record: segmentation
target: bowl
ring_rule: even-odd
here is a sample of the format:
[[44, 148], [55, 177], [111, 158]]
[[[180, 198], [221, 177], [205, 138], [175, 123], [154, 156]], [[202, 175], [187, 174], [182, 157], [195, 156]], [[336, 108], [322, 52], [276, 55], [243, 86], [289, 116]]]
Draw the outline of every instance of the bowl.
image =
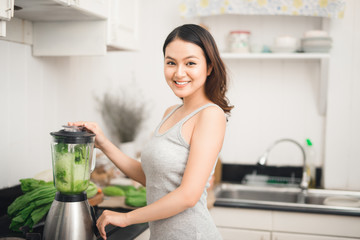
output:
[[326, 31], [320, 30], [310, 30], [306, 32], [305, 31], [304, 36], [305, 38], [324, 37], [328, 37], [328, 33]]
[[297, 42], [296, 38], [289, 36], [280, 36], [276, 38], [274, 42], [274, 46], [272, 47], [276, 48], [291, 49], [296, 48]]

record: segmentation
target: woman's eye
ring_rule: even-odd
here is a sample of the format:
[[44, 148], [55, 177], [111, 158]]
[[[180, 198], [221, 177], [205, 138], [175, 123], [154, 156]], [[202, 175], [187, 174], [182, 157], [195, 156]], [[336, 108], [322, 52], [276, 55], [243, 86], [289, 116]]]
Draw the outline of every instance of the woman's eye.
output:
[[169, 61], [165, 64], [170, 65], [175, 65], [175, 64], [173, 61]]
[[196, 65], [196, 63], [194, 62], [188, 62], [187, 65]]

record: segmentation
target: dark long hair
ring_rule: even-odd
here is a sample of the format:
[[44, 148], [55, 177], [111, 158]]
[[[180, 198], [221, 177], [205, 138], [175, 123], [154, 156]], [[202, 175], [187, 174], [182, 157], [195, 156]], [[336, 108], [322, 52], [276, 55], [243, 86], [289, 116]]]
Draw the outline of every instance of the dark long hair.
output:
[[181, 40], [193, 43], [200, 47], [203, 51], [205, 55], [207, 66], [212, 66], [213, 68], [211, 74], [207, 78], [205, 85], [205, 92], [207, 97], [213, 102], [222, 108], [225, 113], [229, 114], [233, 106], [230, 105], [228, 99], [225, 95], [227, 91], [227, 75], [225, 66], [221, 58], [215, 41], [211, 34], [207, 30], [202, 27], [198, 25], [192, 24], [186, 24], [176, 28], [169, 34], [164, 43], [163, 48], [163, 52], [164, 56], [167, 45], [176, 39], [181, 39]]

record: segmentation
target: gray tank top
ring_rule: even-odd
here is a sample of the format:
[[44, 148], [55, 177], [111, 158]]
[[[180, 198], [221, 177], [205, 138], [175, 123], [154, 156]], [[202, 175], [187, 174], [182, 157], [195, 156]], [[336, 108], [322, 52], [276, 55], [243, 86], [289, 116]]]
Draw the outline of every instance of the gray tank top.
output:
[[[146, 176], [147, 202], [150, 204], [156, 201], [180, 186], [187, 162], [190, 148], [190, 146], [184, 139], [181, 134], [182, 127], [185, 122], [200, 111], [210, 106], [218, 106], [214, 104], [210, 103], [199, 108], [190, 114], [186, 116], [167, 131], [160, 134], [159, 130], [162, 125], [181, 105], [174, 108], [159, 124], [152, 139], [146, 144], [142, 152], [141, 159], [142, 167]], [[207, 193], [206, 188], [210, 185], [208, 181], [199, 201], [195, 206], [184, 211], [174, 216], [165, 219], [154, 221], [149, 223], [151, 240], [215, 240], [222, 239], [207, 209]], [[209, 178], [213, 174], [215, 166]]]

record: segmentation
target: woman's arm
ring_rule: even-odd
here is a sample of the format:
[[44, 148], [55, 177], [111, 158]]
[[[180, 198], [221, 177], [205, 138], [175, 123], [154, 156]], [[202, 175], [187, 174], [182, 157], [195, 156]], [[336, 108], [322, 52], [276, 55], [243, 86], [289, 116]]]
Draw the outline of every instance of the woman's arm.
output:
[[81, 122], [68, 123], [70, 127], [74, 125], [77, 126], [82, 126], [92, 132], [96, 134], [95, 141], [95, 146], [101, 150], [125, 175], [138, 182], [145, 186], [146, 182], [146, 178], [141, 166], [141, 163], [136, 160], [129, 157], [122, 152], [112, 143], [107, 139], [100, 128], [97, 123], [91, 122], [85, 122], [79, 121]]
[[97, 225], [102, 236], [106, 240], [105, 225], [111, 224], [123, 227], [134, 224], [145, 222], [153, 221], [170, 217], [175, 215], [195, 205], [199, 200], [204, 190], [207, 181], [215, 164], [218, 154], [221, 149], [225, 133], [226, 122], [224, 114], [222, 110], [216, 107], [209, 107], [200, 112], [191, 137], [189, 157], [182, 181], [179, 187], [155, 202], [147, 206], [135, 210], [128, 213], [116, 213], [109, 211], [105, 211], [98, 220]]
[[140, 162], [136, 160], [131, 158], [125, 154], [118, 148], [112, 143], [108, 140], [108, 142], [107, 143], [103, 145], [101, 149], [106, 156], [127, 176], [136, 181], [140, 183], [144, 186], [146, 185], [146, 178], [144, 173]]

